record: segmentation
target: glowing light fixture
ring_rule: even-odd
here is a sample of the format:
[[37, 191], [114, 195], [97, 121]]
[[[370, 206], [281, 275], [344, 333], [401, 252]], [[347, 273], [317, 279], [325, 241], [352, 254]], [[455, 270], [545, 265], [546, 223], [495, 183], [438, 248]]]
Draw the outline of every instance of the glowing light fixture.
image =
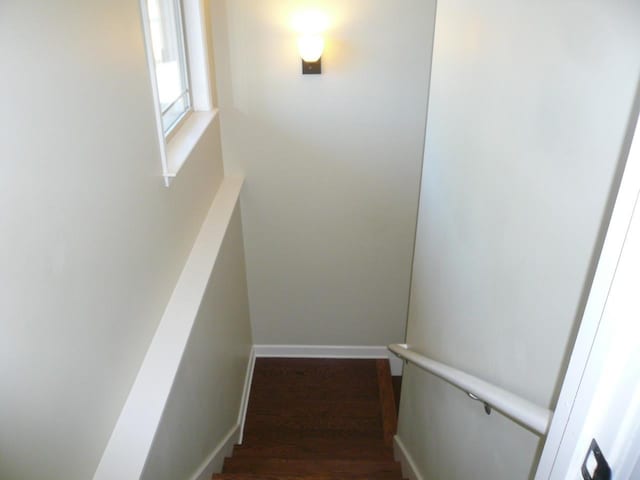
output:
[[302, 59], [302, 74], [321, 74], [321, 59], [324, 48], [324, 39], [322, 34], [328, 25], [328, 18], [323, 13], [314, 11], [309, 11], [297, 14], [294, 18], [294, 26], [299, 33], [298, 44], [299, 53]]
[[322, 55], [324, 47], [324, 39], [318, 35], [302, 35], [298, 41], [298, 47], [301, 56], [304, 62], [313, 63], [319, 61]]

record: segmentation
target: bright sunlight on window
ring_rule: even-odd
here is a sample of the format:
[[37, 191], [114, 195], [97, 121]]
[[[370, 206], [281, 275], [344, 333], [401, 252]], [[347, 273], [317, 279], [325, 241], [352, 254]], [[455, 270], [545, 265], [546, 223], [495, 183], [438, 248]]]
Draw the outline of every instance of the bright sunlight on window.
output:
[[166, 135], [191, 111], [192, 105], [186, 54], [184, 28], [181, 4], [181, 0], [147, 0], [150, 33], [155, 67], [155, 73], [161, 113], [163, 130]]
[[150, 86], [154, 99], [153, 106], [162, 172], [165, 185], [169, 187], [172, 179], [175, 178], [217, 115], [217, 109], [213, 108], [208, 45], [209, 34], [205, 22], [207, 3], [200, 0], [139, 0], [149, 73]]

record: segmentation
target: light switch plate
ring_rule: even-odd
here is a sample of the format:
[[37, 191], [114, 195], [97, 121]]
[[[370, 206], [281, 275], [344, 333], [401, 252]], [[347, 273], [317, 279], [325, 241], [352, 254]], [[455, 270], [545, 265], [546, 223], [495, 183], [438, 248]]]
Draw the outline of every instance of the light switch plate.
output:
[[611, 480], [611, 469], [595, 439], [591, 441], [590, 447], [585, 457], [581, 470], [582, 476], [584, 480]]

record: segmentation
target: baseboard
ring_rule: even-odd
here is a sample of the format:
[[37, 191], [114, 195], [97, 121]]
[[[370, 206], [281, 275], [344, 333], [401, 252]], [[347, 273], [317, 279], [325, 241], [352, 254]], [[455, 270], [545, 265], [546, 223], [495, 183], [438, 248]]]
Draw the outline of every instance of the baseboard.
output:
[[238, 418], [238, 424], [240, 427], [237, 443], [242, 445], [243, 439], [243, 435], [247, 411], [253, 375], [256, 355], [255, 347], [252, 347], [248, 362], [245, 376], [245, 380]]
[[240, 424], [235, 424], [228, 432], [222, 440], [204, 461], [191, 478], [191, 480], [210, 480], [214, 473], [217, 473], [221, 471], [225, 457], [231, 456], [234, 446], [238, 441], [238, 437], [241, 430]]
[[392, 375], [397, 376], [402, 374], [403, 363], [401, 359], [397, 357], [384, 346], [327, 346], [305, 345], [254, 345], [255, 357], [277, 357], [300, 358], [358, 358], [362, 359], [385, 358], [389, 358]]
[[252, 346], [246, 369], [245, 379], [237, 422], [227, 433], [221, 441], [211, 453], [203, 462], [191, 478], [191, 480], [210, 480], [213, 474], [221, 472], [225, 457], [231, 457], [234, 445], [242, 443], [244, 427], [249, 399], [255, 361], [255, 350]]
[[415, 462], [407, 450], [404, 444], [397, 434], [394, 438], [394, 457], [401, 465], [403, 477], [412, 480], [424, 480], [418, 469]]

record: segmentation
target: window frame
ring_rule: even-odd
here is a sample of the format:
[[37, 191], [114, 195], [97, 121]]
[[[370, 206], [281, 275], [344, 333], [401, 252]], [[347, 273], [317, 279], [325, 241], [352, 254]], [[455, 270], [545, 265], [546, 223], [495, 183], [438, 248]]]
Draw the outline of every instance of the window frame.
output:
[[[163, 119], [163, 131], [168, 141], [173, 133], [183, 122], [193, 110], [193, 105], [191, 81], [191, 77], [189, 65], [189, 57], [188, 42], [186, 30], [183, 0], [167, 0], [172, 2], [178, 17], [176, 24], [177, 30], [178, 49], [181, 74], [184, 78], [186, 90], [171, 103], [165, 110], [161, 111]], [[181, 99], [186, 97], [186, 109], [182, 112], [178, 118], [165, 129], [164, 126], [164, 115]], [[157, 72], [154, 80], [157, 82]]]
[[172, 0], [180, 5], [180, 24], [184, 56], [184, 65], [190, 101], [190, 108], [164, 132], [151, 33], [151, 24], [146, 0], [139, 0], [144, 39], [156, 124], [156, 131], [160, 149], [162, 173], [167, 187], [189, 157], [193, 149], [216, 116], [218, 111], [213, 106], [213, 91], [211, 81], [212, 75], [208, 42], [208, 32], [205, 26], [204, 2], [197, 0]]

